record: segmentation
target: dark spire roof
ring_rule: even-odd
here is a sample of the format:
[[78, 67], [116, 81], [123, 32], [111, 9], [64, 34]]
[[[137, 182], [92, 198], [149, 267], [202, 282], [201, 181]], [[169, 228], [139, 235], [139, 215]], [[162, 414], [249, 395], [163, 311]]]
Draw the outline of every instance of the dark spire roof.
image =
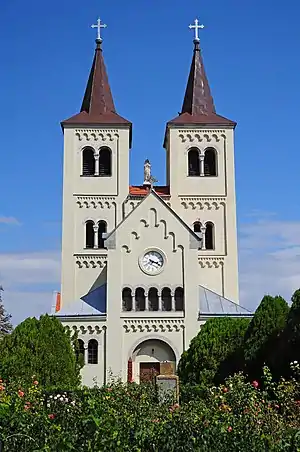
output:
[[84, 111], [92, 115], [96, 114], [101, 115], [108, 113], [116, 112], [107, 74], [102, 51], [101, 42], [97, 39], [94, 58], [89, 77], [81, 108], [81, 112]]
[[85, 92], [80, 112], [74, 116], [62, 122], [62, 125], [70, 124], [109, 125], [115, 125], [126, 124], [131, 126], [131, 123], [117, 114], [114, 103], [108, 79], [102, 51], [101, 40], [97, 39], [95, 53], [90, 73]]
[[198, 40], [194, 40], [194, 51], [187, 85], [181, 113], [188, 113], [192, 115], [203, 115], [215, 114], [216, 112], [205, 70], [201, 53], [199, 42]]
[[186, 124], [227, 125], [235, 126], [236, 123], [217, 114], [206, 74], [199, 44], [199, 40], [195, 39], [193, 57], [186, 89], [181, 112], [177, 117], [167, 123], [170, 124]]

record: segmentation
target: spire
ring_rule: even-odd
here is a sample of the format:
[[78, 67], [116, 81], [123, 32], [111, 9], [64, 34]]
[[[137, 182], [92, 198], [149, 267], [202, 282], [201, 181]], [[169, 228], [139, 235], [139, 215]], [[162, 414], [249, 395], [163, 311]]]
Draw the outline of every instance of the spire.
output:
[[235, 128], [236, 123], [217, 114], [211, 93], [209, 83], [206, 74], [200, 48], [199, 29], [203, 29], [204, 25], [199, 25], [199, 21], [196, 19], [193, 25], [189, 25], [189, 28], [195, 30], [193, 58], [191, 65], [183, 103], [181, 111], [177, 117], [168, 122], [168, 124], [184, 124], [221, 125], [227, 125]]
[[102, 47], [102, 39], [100, 33], [102, 28], [106, 28], [106, 24], [102, 24], [99, 17], [96, 25], [90, 26], [97, 29], [96, 47], [93, 61], [86, 88], [80, 111], [81, 112], [62, 122], [62, 126], [69, 125], [80, 125], [78, 124], [89, 125], [126, 125], [130, 127], [130, 141], [131, 139], [131, 130], [132, 126], [131, 122], [117, 114], [114, 103], [109, 83], [103, 56]]
[[216, 112], [207, 77], [205, 71], [199, 43], [199, 40], [195, 39], [194, 42], [194, 51], [187, 85], [184, 98], [181, 114], [186, 113], [193, 115], [204, 115], [215, 114]]
[[112, 112], [116, 113], [113, 99], [109, 83], [105, 65], [102, 51], [101, 40], [97, 38], [95, 53], [88, 81], [83, 100], [81, 108], [81, 112], [84, 111], [91, 115], [101, 115]]

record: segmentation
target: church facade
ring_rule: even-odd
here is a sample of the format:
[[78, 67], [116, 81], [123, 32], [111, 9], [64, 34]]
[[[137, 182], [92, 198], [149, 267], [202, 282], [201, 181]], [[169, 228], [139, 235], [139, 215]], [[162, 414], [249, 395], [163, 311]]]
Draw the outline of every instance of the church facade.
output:
[[175, 371], [181, 355], [206, 320], [214, 316], [251, 316], [249, 312], [240, 306], [238, 300], [238, 271], [234, 155], [234, 131], [236, 123], [217, 114], [206, 75], [197, 33], [181, 114], [167, 122], [164, 140], [167, 174], [165, 186], [156, 186], [149, 160], [144, 161], [144, 182], [139, 186], [129, 186], [129, 160], [132, 137], [132, 123], [117, 114], [105, 67], [100, 34], [96, 42], [95, 53], [80, 112], [62, 123], [64, 139], [62, 266], [61, 302], [55, 306], [55, 315], [69, 328], [78, 333], [80, 352], [84, 355], [83, 384], [106, 384], [111, 376], [138, 382], [146, 380], [154, 373], [160, 373], [166, 364]]

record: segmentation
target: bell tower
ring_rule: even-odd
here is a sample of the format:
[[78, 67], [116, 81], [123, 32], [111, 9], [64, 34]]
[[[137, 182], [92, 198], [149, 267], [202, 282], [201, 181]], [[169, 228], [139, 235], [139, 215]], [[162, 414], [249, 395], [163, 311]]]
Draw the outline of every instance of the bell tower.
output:
[[80, 111], [79, 113], [62, 122], [64, 137], [63, 231], [62, 238], [62, 305], [69, 304], [85, 295], [92, 285], [95, 279], [95, 272], [91, 271], [86, 274], [77, 270], [90, 261], [105, 262], [107, 253], [104, 242], [105, 235], [114, 229], [122, 218], [122, 203], [128, 194], [129, 180], [129, 152], [131, 145], [132, 124], [117, 113], [112, 94], [103, 57], [101, 30], [107, 26], [98, 19], [97, 24], [91, 27], [97, 29], [97, 35], [95, 53]]
[[[170, 188], [172, 206], [193, 230], [204, 235], [203, 245], [199, 253], [199, 274], [200, 284], [233, 301], [238, 301], [238, 270], [236, 216], [235, 178], [234, 163], [234, 130], [237, 123], [217, 114], [204, 65], [200, 46], [199, 29], [205, 28], [196, 19], [194, 24], [188, 27], [195, 31], [193, 56], [183, 102], [181, 111], [178, 116], [167, 123], [164, 145], [167, 156], [167, 183]], [[219, 266], [218, 277], [208, 269], [215, 266]]]

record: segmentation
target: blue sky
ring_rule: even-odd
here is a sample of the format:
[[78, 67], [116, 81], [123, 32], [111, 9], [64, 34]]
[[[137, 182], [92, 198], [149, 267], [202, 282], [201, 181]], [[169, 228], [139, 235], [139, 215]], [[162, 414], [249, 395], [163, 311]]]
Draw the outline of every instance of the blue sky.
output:
[[289, 298], [292, 291], [300, 286], [300, 240], [299, 177], [300, 157], [298, 136], [300, 95], [299, 84], [300, 63], [299, 54], [300, 31], [299, 24], [300, 4], [295, 0], [256, 1], [218, 0], [208, 2], [169, 0], [89, 1], [84, 4], [76, 0], [43, 2], [37, 1], [3, 0], [0, 5], [0, 47], [1, 52], [0, 95], [2, 106], [0, 114], [1, 128], [0, 281], [4, 287], [5, 306], [13, 313], [14, 321], [44, 311], [51, 303], [51, 291], [59, 288], [59, 260], [61, 234], [62, 158], [63, 139], [59, 122], [78, 112], [93, 57], [95, 33], [90, 27], [100, 15], [108, 26], [103, 35], [104, 56], [117, 109], [120, 114], [133, 122], [133, 148], [131, 152], [131, 184], [141, 184], [144, 158], [150, 158], [154, 174], [161, 184], [165, 183], [165, 154], [162, 146], [165, 123], [180, 111], [192, 55], [193, 35], [187, 26], [197, 17], [206, 25], [200, 37], [205, 65], [218, 113], [238, 122], [236, 133], [236, 182], [240, 253], [241, 302], [248, 307], [255, 307], [265, 292], [280, 293]]

